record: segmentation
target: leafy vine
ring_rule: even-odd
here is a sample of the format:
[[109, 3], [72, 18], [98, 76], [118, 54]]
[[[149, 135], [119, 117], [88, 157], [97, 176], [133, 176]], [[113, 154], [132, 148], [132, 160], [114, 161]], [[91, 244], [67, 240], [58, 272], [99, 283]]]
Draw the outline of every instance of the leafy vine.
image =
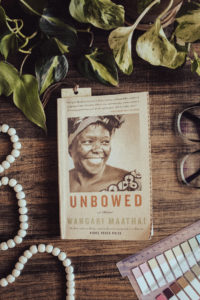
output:
[[[69, 66], [68, 61], [73, 58], [71, 54], [76, 53], [77, 66], [82, 75], [91, 80], [95, 79], [104, 84], [115, 86], [119, 85], [118, 70], [130, 76], [134, 69], [132, 57], [132, 38], [138, 25], [153, 6], [159, 5], [160, 0], [137, 0], [138, 17], [133, 24], [125, 25], [125, 10], [123, 5], [116, 4], [110, 0], [73, 0], [69, 1], [59, 0], [0, 0], [0, 95], [8, 96], [13, 95], [13, 102], [25, 115], [28, 119], [46, 131], [46, 120], [44, 108], [41, 102], [41, 98], [50, 86], [62, 81], [67, 75]], [[191, 62], [191, 70], [200, 76], [200, 59], [195, 51], [191, 58], [191, 44], [200, 39], [200, 3], [194, 0], [184, 1], [174, 23], [174, 30], [169, 38], [165, 35], [161, 20], [170, 9], [174, 0], [170, 0], [168, 6], [156, 19], [150, 29], [140, 35], [136, 42], [136, 51], [139, 57], [153, 65], [175, 69], [184, 64], [187, 59]], [[108, 50], [101, 49], [94, 47], [94, 27], [109, 31], [108, 42]], [[34, 70], [29, 74], [24, 73], [25, 65], [34, 65]], [[15, 57], [22, 62], [18, 69], [12, 62]], [[13, 14], [13, 5], [9, 6], [9, 1], [14, 1], [17, 6], [16, 13]]]

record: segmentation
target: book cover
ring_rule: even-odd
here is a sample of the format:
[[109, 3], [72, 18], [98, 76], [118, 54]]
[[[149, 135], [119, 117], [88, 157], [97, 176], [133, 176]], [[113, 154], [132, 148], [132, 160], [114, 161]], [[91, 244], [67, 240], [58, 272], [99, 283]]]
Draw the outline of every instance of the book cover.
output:
[[59, 173], [59, 199], [61, 239], [67, 239], [127, 240], [145, 240], [151, 237], [152, 217], [151, 180], [149, 118], [149, 98], [147, 92], [100, 96], [80, 95], [61, 98], [57, 100], [58, 122], [58, 151]]

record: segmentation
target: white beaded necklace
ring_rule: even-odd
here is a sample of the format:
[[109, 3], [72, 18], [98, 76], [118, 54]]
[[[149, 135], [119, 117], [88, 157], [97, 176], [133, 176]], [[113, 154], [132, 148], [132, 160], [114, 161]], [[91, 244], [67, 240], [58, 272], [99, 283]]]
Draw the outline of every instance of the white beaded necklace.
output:
[[[66, 294], [66, 300], [75, 300], [75, 279], [73, 266], [71, 264], [71, 260], [67, 256], [65, 252], [63, 252], [58, 248], [51, 245], [40, 244], [38, 245], [32, 245], [28, 250], [24, 251], [23, 255], [19, 257], [19, 259], [11, 273], [5, 278], [0, 278], [0, 286], [5, 287], [9, 284], [13, 283], [17, 277], [19, 277], [21, 272], [25, 265], [32, 256], [38, 253], [42, 253], [46, 252], [58, 257], [58, 258], [62, 263], [65, 268], [66, 276], [66, 287], [67, 285]], [[17, 183], [16, 179], [10, 179], [7, 177], [2, 177], [0, 181], [0, 187], [3, 185], [8, 185], [13, 188], [16, 193], [16, 198], [18, 199], [20, 228], [16, 236], [12, 239], [10, 239], [6, 242], [0, 242], [0, 251], [4, 251], [14, 247], [18, 244], [22, 243], [23, 239], [27, 234], [26, 230], [28, 229], [28, 218], [27, 214], [28, 210], [26, 206], [25, 194], [21, 185]], [[14, 128], [9, 128], [8, 124], [3, 124], [0, 128], [0, 132], [7, 133], [13, 143], [13, 149], [10, 155], [7, 156], [5, 161], [0, 164], [0, 173], [4, 172], [4, 170], [9, 168], [11, 163], [13, 163], [20, 154], [21, 144]]]

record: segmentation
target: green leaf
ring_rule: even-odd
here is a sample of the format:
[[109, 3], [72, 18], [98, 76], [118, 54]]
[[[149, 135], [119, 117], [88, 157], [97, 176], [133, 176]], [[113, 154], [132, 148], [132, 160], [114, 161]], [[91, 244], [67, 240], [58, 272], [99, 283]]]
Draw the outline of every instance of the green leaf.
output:
[[85, 23], [89, 23], [96, 27], [106, 30], [109, 30], [115, 28], [124, 24], [124, 7], [121, 5], [117, 5], [111, 1], [109, 0], [71, 0], [69, 8], [70, 13], [73, 18], [80, 22]]
[[133, 70], [132, 51], [132, 36], [135, 28], [133, 26], [129, 26], [127, 27], [120, 27], [112, 31], [109, 36], [108, 41], [110, 47], [113, 51], [113, 54], [116, 62], [121, 71], [126, 74], [131, 74]]
[[56, 38], [54, 38], [55, 41], [59, 49], [62, 54], [69, 53], [69, 46], [65, 45]]
[[174, 36], [174, 39], [171, 40], [172, 43], [172, 40], [174, 44], [176, 49], [180, 52], [184, 52], [187, 53], [191, 50], [190, 49], [191, 44], [190, 43], [186, 43], [183, 41], [179, 39]]
[[66, 77], [66, 75], [68, 71], [68, 62], [65, 56], [63, 55], [59, 55], [61, 56], [54, 56], [50, 58], [47, 57], [37, 62], [36, 67], [36, 77], [39, 83], [39, 87], [40, 93], [41, 94], [52, 84], [61, 80]]
[[146, 32], [138, 38], [136, 45], [136, 50], [138, 55], [143, 59], [147, 61], [153, 65], [159, 66], [163, 66], [168, 68], [175, 69], [180, 66], [185, 62], [186, 54], [185, 52], [178, 52], [174, 45], [169, 42], [161, 26], [161, 23], [159, 19], [157, 19], [154, 25]]
[[121, 71], [126, 74], [129, 75], [131, 74], [133, 70], [132, 51], [132, 37], [134, 32], [141, 20], [152, 7], [160, 1], [158, 0], [154, 0], [148, 5], [132, 26], [124, 27], [120, 27], [112, 31], [109, 36], [108, 41], [110, 47], [113, 51], [113, 54], [116, 62]]
[[57, 38], [60, 42], [66, 46], [73, 47], [76, 45], [77, 41], [77, 34], [76, 29], [69, 25], [65, 23], [60, 19], [56, 17], [50, 15], [47, 9], [45, 9], [43, 14], [39, 21], [40, 28], [46, 35], [50, 37]]
[[29, 12], [30, 12], [39, 16], [41, 16], [43, 12], [43, 9], [46, 7], [48, 0], [38, 0], [40, 1], [34, 0], [19, 0], [21, 4], [29, 10]]
[[109, 84], [115, 86], [119, 85], [118, 84], [118, 74], [115, 62], [113, 57], [111, 54], [99, 49], [95, 49], [92, 53], [88, 54], [86, 54], [80, 59], [78, 63], [78, 67], [81, 73], [85, 76], [90, 79], [96, 79], [102, 83], [107, 85]]
[[192, 60], [191, 66], [191, 70], [193, 73], [197, 73], [200, 77], [200, 58], [199, 58], [197, 53], [195, 51], [194, 53], [194, 60]]
[[16, 83], [19, 77], [18, 70], [11, 65], [5, 62], [1, 61], [0, 62], [0, 95], [4, 95], [7, 96], [11, 95], [14, 90], [15, 86]]
[[6, 19], [6, 15], [5, 11], [1, 5], [0, 7], [0, 35], [2, 35], [7, 29]]
[[1, 61], [0, 64], [0, 95], [4, 94], [6, 96], [10, 96], [13, 92], [13, 99], [14, 103], [25, 115], [28, 119], [45, 130], [46, 132], [45, 116], [43, 108], [38, 93], [38, 85], [37, 81], [35, 77], [31, 75], [26, 75], [20, 76], [16, 68], [9, 64], [5, 62]]
[[152, 0], [137, 0], [137, 8], [138, 14], [141, 14], [146, 7], [152, 2], [154, 1]]
[[194, 42], [198, 40], [200, 40], [200, 4], [194, 1], [191, 1], [191, 3], [186, 3], [182, 9], [180, 17], [176, 18], [177, 23], [178, 21], [178, 25], [176, 28], [175, 33], [176, 37], [185, 42]]
[[18, 41], [16, 35], [13, 33], [11, 33], [6, 35], [1, 39], [0, 44], [0, 51], [1, 53], [7, 61], [7, 59], [8, 55], [11, 54], [15, 53], [18, 49]]
[[38, 94], [38, 85], [37, 81], [35, 77], [29, 74], [24, 74], [26, 75], [19, 76], [18, 80], [16, 81], [15, 88], [13, 92], [13, 99], [14, 103], [25, 115], [29, 120], [46, 131], [46, 119], [43, 107]]

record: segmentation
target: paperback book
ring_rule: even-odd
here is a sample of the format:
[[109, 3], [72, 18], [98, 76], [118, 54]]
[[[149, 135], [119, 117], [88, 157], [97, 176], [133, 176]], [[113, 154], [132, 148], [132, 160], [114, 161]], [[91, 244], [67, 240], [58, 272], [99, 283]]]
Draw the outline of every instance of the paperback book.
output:
[[151, 236], [152, 221], [151, 172], [150, 135], [149, 120], [149, 98], [147, 92], [97, 96], [91, 96], [91, 89], [79, 89], [77, 96], [69, 90], [62, 90], [62, 97], [57, 100], [58, 124], [58, 151], [59, 173], [59, 199], [61, 239], [125, 240], [148, 240]]

